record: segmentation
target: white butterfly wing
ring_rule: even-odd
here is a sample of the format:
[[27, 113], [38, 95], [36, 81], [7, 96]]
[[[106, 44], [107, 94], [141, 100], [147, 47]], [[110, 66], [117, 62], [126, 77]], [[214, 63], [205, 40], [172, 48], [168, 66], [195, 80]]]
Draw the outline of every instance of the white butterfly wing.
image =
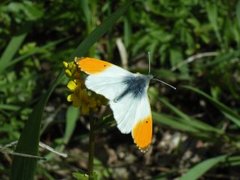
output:
[[117, 122], [117, 125], [119, 129], [122, 133], [128, 133], [132, 132], [132, 136], [134, 140], [134, 141], [139, 148], [144, 151], [148, 148], [151, 142], [152, 138], [152, 118], [150, 106], [148, 98], [146, 91], [143, 96], [140, 98], [135, 98], [130, 94], [128, 94], [118, 101], [116, 101], [118, 102], [110, 101], [110, 106], [113, 111], [114, 117]]
[[94, 58], [85, 58], [81, 60], [80, 59], [79, 64], [78, 64], [82, 71], [83, 71], [90, 75], [86, 78], [85, 83], [86, 87], [91, 90], [106, 97], [107, 99], [112, 100], [123, 91], [126, 87], [122, 82], [125, 77], [134, 74], [132, 73], [112, 64], [105, 61], [93, 59]]
[[127, 134], [131, 132], [134, 124], [135, 124], [135, 122], [137, 111], [139, 104], [139, 100], [135, 98], [133, 98], [131, 94], [128, 94], [124, 96], [124, 97], [117, 101], [110, 101], [109, 103], [111, 108], [113, 112], [114, 118], [116, 120], [117, 124], [117, 126], [122, 133]]
[[[146, 150], [151, 143], [152, 135], [152, 118], [151, 113], [150, 106], [147, 94], [147, 86], [144, 86], [144, 89], [140, 97], [134, 97], [130, 90], [126, 92], [128, 84], [124, 83], [124, 78], [134, 76], [134, 74], [119, 67], [105, 61], [99, 60], [92, 58], [84, 58], [77, 62], [76, 62], [81, 69], [83, 71], [89, 74], [85, 82], [86, 87], [91, 90], [108, 98], [110, 102], [109, 102], [119, 129], [123, 133], [128, 133], [132, 132], [132, 136], [137, 146], [142, 150]], [[124, 94], [122, 93], [127, 92]]]

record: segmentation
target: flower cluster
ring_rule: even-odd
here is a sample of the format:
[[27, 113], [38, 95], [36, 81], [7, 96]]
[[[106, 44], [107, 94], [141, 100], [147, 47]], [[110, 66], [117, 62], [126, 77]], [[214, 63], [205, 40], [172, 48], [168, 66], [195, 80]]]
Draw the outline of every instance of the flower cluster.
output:
[[86, 115], [87, 115], [91, 112], [92, 112], [96, 111], [101, 105], [103, 101], [104, 103], [104, 98], [87, 89], [84, 83], [84, 75], [78, 68], [75, 62], [79, 60], [79, 58], [75, 58], [74, 61], [70, 62], [65, 62], [64, 60], [63, 64], [65, 68], [65, 73], [69, 78], [70, 79], [66, 87], [70, 90], [71, 94], [67, 96], [67, 101], [72, 102], [73, 106], [78, 107], [80, 108], [81, 112], [81, 114]]

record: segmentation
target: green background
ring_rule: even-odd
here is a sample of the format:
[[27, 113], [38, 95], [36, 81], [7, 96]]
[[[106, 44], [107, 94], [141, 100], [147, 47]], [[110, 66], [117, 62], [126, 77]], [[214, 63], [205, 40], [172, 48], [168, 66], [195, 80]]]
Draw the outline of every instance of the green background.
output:
[[[131, 135], [124, 135], [119, 132], [113, 119], [111, 111], [107, 110], [99, 121], [97, 132], [95, 164], [95, 179], [170, 179], [178, 177], [182, 179], [195, 179], [199, 177], [203, 179], [235, 179], [239, 178], [240, 148], [240, 114], [239, 109], [240, 103], [240, 65], [239, 61], [240, 53], [240, 1], [215, 0], [151, 0], [130, 2], [122, 0], [116, 1], [77, 0], [69, 1], [60, 0], [56, 1], [11, 1], [5, 0], [0, 2], [0, 143], [1, 147], [0, 162], [0, 179], [7, 179], [11, 175], [11, 179], [32, 179], [33, 176], [44, 179], [82, 179], [87, 170], [89, 126], [89, 118], [81, 115], [78, 109], [74, 109], [65, 99], [69, 93], [66, 87], [67, 80], [63, 74], [63, 66], [62, 61], [72, 61], [74, 57], [88, 56], [103, 59], [124, 67], [133, 72], [148, 73], [148, 62], [147, 51], [151, 52], [152, 58], [151, 64], [152, 74], [178, 88], [175, 91], [164, 85], [152, 82], [149, 89], [149, 94], [153, 115], [154, 123], [153, 142], [149, 151], [144, 154], [139, 151], [132, 141]], [[46, 159], [44, 160], [10, 155], [15, 146], [5, 147], [20, 138], [17, 148], [18, 153], [37, 155]], [[64, 158], [49, 151], [38, 147], [38, 140], [58, 151], [67, 153], [68, 157]]]

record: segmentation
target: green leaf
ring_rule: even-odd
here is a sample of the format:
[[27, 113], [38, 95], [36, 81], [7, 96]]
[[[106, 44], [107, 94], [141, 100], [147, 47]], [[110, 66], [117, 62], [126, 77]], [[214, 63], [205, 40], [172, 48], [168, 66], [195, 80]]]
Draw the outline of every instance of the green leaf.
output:
[[199, 131], [195, 128], [191, 126], [187, 126], [184, 124], [180, 122], [175, 118], [169, 116], [162, 113], [160, 113], [152, 112], [153, 118], [155, 122], [160, 123], [162, 124], [173, 128], [176, 129], [187, 132], [193, 133], [200, 134], [200, 131]]
[[240, 156], [232, 156], [227, 158], [226, 166], [239, 166], [240, 164]]
[[[16, 152], [34, 155], [38, 155], [38, 147], [41, 121], [44, 108], [47, 102], [49, 97], [54, 89], [59, 83], [63, 81], [65, 77], [62, 70], [55, 82], [54, 82], [46, 93], [42, 95], [40, 100], [36, 106], [34, 107], [33, 111], [25, 125], [24, 129], [17, 145]], [[133, 1], [125, 3], [123, 7], [119, 8], [116, 12], [111, 15], [99, 26], [79, 45], [76, 50], [72, 55], [72, 57], [85, 55], [90, 47], [96, 42], [116, 23], [117, 19], [121, 17], [125, 13], [129, 6]], [[23, 180], [27, 179], [30, 180], [34, 178], [34, 174], [36, 167], [37, 160], [24, 157], [14, 156], [13, 163], [11, 171], [11, 180]]]
[[239, 27], [240, 29], [240, 0], [239, 0], [236, 7], [236, 14]]
[[227, 52], [222, 53], [218, 53], [220, 54], [213, 59], [213, 60], [206, 63], [205, 67], [208, 68], [216, 67], [218, 65], [226, 62], [231, 63], [233, 60], [234, 62], [234, 59], [239, 57], [240, 55], [240, 50], [233, 50], [233, 51], [226, 53]]
[[215, 32], [217, 38], [221, 46], [222, 40], [219, 30], [218, 19], [217, 20], [218, 16], [218, 10], [217, 3], [213, 3], [207, 2], [206, 7], [208, 18]]
[[123, 40], [124, 38], [124, 43], [126, 46], [127, 48], [129, 45], [132, 33], [132, 29], [131, 24], [128, 17], [125, 17], [124, 20], [124, 36]]
[[66, 120], [66, 126], [65, 133], [63, 139], [65, 144], [67, 144], [75, 128], [77, 120], [79, 116], [79, 109], [74, 107], [70, 106], [67, 111]]
[[23, 10], [29, 18], [29, 20], [34, 21], [41, 18], [44, 14], [44, 13], [40, 8], [36, 7], [33, 3], [29, 1], [25, 1], [23, 4], [23, 8], [24, 6]]
[[[173, 67], [180, 63], [181, 63], [181, 62], [183, 58], [181, 51], [178, 49], [171, 49], [170, 52], [170, 58], [171, 66]], [[185, 66], [181, 66], [179, 69], [183, 75], [184, 74], [186, 76], [188, 76], [188, 70], [189, 72], [188, 67], [187, 65]]]
[[192, 168], [185, 174], [179, 179], [182, 180], [194, 180], [199, 178], [205, 173], [209, 170], [214, 167], [220, 163], [225, 161], [227, 157], [227, 155], [223, 155], [203, 161], [196, 165]]
[[24, 13], [24, 14], [27, 18], [27, 20], [31, 21], [35, 21], [43, 16], [44, 12], [38, 7], [36, 5], [29, 1], [25, 1], [23, 2], [11, 2], [8, 6], [8, 10], [14, 14], [14, 15], [18, 15], [19, 14]]
[[240, 127], [240, 115], [238, 114], [230, 108], [225, 105], [217, 100], [213, 98], [207, 94], [200, 90], [196, 88], [189, 86], [183, 86], [183, 87], [199, 94], [206, 98], [216, 106], [225, 116], [227, 118], [230, 120], [239, 127]]
[[86, 23], [88, 23], [88, 27], [90, 23], [91, 25], [91, 11], [88, 4], [90, 2], [87, 0], [81, 0], [80, 2], [79, 0], [80, 6], [80, 7], [85, 17]]
[[[89, 180], [90, 179], [88, 175], [88, 174], [80, 172], [75, 172], [77, 173], [73, 173], [73, 177], [77, 179], [75, 180]], [[95, 171], [93, 174], [93, 180], [100, 180], [100, 179], [97, 173]]]
[[25, 39], [27, 35], [27, 33], [29, 29], [29, 27], [23, 27], [22, 32], [23, 30], [23, 32], [13, 37], [12, 38], [10, 42], [9, 42], [0, 59], [0, 73], [6, 68], [14, 56]]
[[79, 45], [74, 53], [73, 52], [72, 58], [76, 57], [76, 56], [80, 57], [86, 54], [89, 48], [99, 39], [113, 26], [118, 19], [120, 17], [125, 13], [131, 3], [133, 3], [133, 1], [130, 1], [126, 3], [114, 13], [111, 15], [99, 26], [90, 34], [88, 38], [84, 39], [84, 41]]
[[[62, 81], [63, 75], [62, 78], [58, 78], [45, 94], [43, 95], [38, 103], [34, 108], [33, 111], [29, 117], [28, 121], [26, 123], [17, 145], [16, 150], [15, 152], [20, 153], [32, 155], [37, 155], [38, 153], [39, 135], [40, 129], [40, 125], [44, 108], [47, 102], [50, 95], [58, 84]], [[11, 172], [11, 179], [14, 180], [18, 180], [33, 179], [34, 171], [35, 173], [36, 164], [37, 160], [32, 158], [18, 156], [14, 156]]]
[[224, 133], [222, 131], [207, 124], [196, 119], [189, 116], [178, 109], [164, 99], [163, 98], [159, 98], [160, 101], [170, 109], [177, 115], [180, 117], [180, 121], [186, 125], [184, 126], [191, 126], [202, 131], [208, 132], [206, 131], [213, 132], [219, 134], [220, 134]]
[[5, 68], [6, 68], [15, 64], [29, 57], [42, 51], [49, 48], [57, 45], [63, 42], [68, 39], [70, 38], [62, 38], [64, 39], [55, 40], [57, 41], [50, 42], [43, 46], [35, 48], [35, 49], [28, 53], [18, 57], [14, 59], [10, 62], [9, 62]]
[[76, 172], [77, 173], [73, 173], [73, 177], [77, 180], [88, 180], [89, 179], [88, 175], [84, 173]]
[[15, 55], [24, 41], [28, 33], [31, 28], [33, 23], [38, 19], [42, 17], [43, 13], [41, 10], [35, 7], [34, 6], [34, 5], [29, 2], [26, 1], [26, 2], [22, 4], [20, 3], [10, 3], [9, 8], [10, 10], [11, 8], [14, 12], [17, 9], [22, 9], [25, 13], [29, 15], [31, 22], [27, 22], [24, 24], [23, 25], [20, 31], [20, 33], [12, 37], [11, 41], [8, 44], [6, 48], [1, 56], [0, 61], [0, 73], [9, 65], [12, 59]]
[[5, 104], [0, 104], [0, 111], [2, 109], [7, 110], [16, 111], [20, 109], [20, 106], [13, 105]]

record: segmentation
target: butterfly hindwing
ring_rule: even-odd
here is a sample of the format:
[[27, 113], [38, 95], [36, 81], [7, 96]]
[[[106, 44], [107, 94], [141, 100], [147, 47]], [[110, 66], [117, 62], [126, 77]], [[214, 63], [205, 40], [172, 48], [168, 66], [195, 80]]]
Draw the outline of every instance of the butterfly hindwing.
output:
[[128, 133], [132, 132], [132, 136], [135, 143], [142, 151], [146, 150], [149, 146], [151, 142], [152, 138], [152, 118], [148, 97], [146, 91], [143, 96], [140, 98], [133, 98], [131, 94], [126, 95], [125, 97], [116, 102], [112, 101], [110, 101], [110, 106], [113, 111], [114, 117], [117, 122], [117, 125], [119, 129], [122, 133]]
[[136, 99], [131, 96], [131, 94], [127, 94], [127, 95], [120, 99], [116, 101], [113, 101], [115, 100], [109, 102], [111, 108], [113, 112], [114, 118], [116, 120], [118, 129], [122, 132], [122, 133], [127, 134], [131, 132], [134, 125], [138, 106], [139, 102], [139, 99]]
[[138, 106], [138, 110], [136, 116], [136, 118], [134, 126], [132, 130], [132, 136], [136, 145], [143, 151], [146, 151], [151, 143], [152, 139], [152, 117], [149, 100], [146, 92], [145, 94], [142, 98], [141, 101]]

